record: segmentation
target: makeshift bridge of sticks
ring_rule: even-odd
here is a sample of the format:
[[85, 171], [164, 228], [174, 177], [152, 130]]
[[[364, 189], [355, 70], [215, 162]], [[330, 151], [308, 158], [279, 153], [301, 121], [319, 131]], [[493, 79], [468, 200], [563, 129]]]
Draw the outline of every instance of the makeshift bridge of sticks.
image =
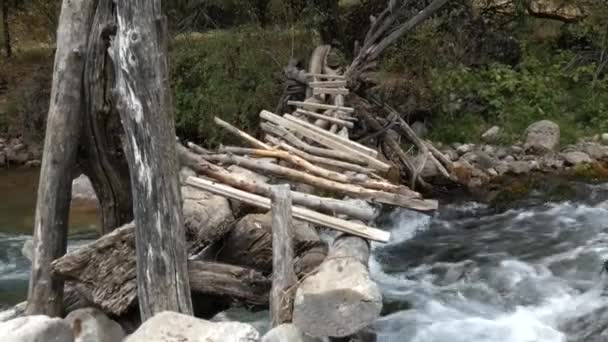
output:
[[270, 209], [271, 185], [255, 181], [232, 172], [223, 167], [229, 165], [237, 165], [248, 170], [291, 182], [307, 184], [318, 189], [317, 193], [332, 194], [333, 197], [324, 197], [292, 190], [293, 216], [299, 219], [370, 240], [388, 242], [390, 233], [359, 223], [372, 221], [377, 214], [374, 208], [349, 199], [358, 199], [370, 202], [396, 206], [424, 212], [437, 210], [437, 201], [424, 199], [420, 194], [403, 185], [391, 183], [383, 177], [393, 166], [379, 159], [377, 151], [349, 139], [349, 131], [358, 121], [353, 108], [344, 105], [348, 91], [343, 75], [308, 74], [310, 87], [314, 96], [302, 102], [289, 100], [288, 105], [297, 108], [290, 114], [280, 115], [264, 110], [260, 114], [261, 128], [266, 135], [261, 141], [219, 118], [215, 118], [216, 124], [248, 143], [250, 147], [221, 146], [217, 151], [208, 151], [189, 142], [187, 149], [179, 144], [178, 149], [181, 162], [208, 178], [190, 177], [187, 181], [189, 185], [255, 206]]

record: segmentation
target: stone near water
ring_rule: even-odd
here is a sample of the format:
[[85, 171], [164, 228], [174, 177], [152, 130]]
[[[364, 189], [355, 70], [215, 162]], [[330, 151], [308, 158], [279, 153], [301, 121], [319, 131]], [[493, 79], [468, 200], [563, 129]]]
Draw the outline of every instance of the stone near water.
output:
[[499, 126], [493, 126], [484, 133], [481, 136], [484, 141], [489, 142], [494, 142], [499, 138], [501, 130]]
[[590, 158], [597, 160], [604, 160], [608, 159], [608, 146], [603, 145], [598, 143], [582, 143], [577, 148], [581, 151], [589, 155]]
[[97, 199], [95, 191], [89, 178], [86, 175], [82, 174], [78, 177], [72, 181], [72, 199], [82, 199], [95, 200]]
[[162, 312], [149, 319], [145, 322], [131, 335], [124, 340], [126, 342], [167, 342], [171, 341], [188, 342], [205, 342], [209, 341], [226, 342], [258, 342], [260, 339], [260, 333], [251, 325], [237, 322], [212, 322], [181, 314], [172, 312]]
[[65, 318], [65, 322], [69, 324], [71, 327], [75, 337], [75, 342], [112, 342], [121, 341], [126, 336], [121, 326], [116, 322], [108, 318], [104, 313], [97, 309], [93, 308], [84, 308], [72, 312]]
[[31, 239], [29, 239], [25, 241], [23, 246], [21, 250], [22, 255], [27, 258], [30, 262], [33, 260], [34, 251], [34, 247], [33, 240]]
[[0, 312], [0, 323], [4, 322], [20, 317], [24, 314], [27, 304], [27, 302], [22, 302], [7, 310], [3, 311]]
[[302, 332], [293, 324], [283, 324], [274, 328], [267, 333], [263, 336], [261, 342], [321, 342], [323, 341], [319, 338], [310, 337]]
[[524, 148], [526, 152], [537, 154], [544, 154], [548, 152], [553, 151], [559, 146], [560, 138], [560, 127], [554, 122], [547, 120], [543, 120], [534, 123], [527, 128], [525, 132], [525, 141]]
[[8, 321], [0, 324], [0, 340], [8, 342], [74, 342], [74, 335], [70, 326], [64, 320], [57, 318], [52, 318], [45, 316], [25, 316]]
[[561, 155], [564, 159], [566, 163], [566, 165], [576, 165], [589, 163], [593, 162], [589, 155], [583, 152], [577, 151], [573, 151], [571, 152], [566, 152], [561, 154]]

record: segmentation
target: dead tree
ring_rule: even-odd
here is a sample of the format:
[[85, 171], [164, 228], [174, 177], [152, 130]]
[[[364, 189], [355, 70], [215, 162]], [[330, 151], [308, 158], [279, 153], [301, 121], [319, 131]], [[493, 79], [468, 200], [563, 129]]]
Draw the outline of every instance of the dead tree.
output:
[[112, 45], [110, 54], [114, 62], [116, 75], [116, 91], [119, 111], [126, 133], [126, 152], [131, 178], [136, 235], [138, 295], [140, 311], [143, 321], [156, 313], [167, 310], [191, 314], [192, 308], [187, 270], [187, 260], [180, 191], [178, 182], [175, 143], [175, 128], [172, 120], [170, 90], [168, 84], [167, 45], [167, 22], [161, 11], [161, 0], [117, 1], [118, 30]]
[[88, 34], [94, 9], [94, 1], [71, 1], [65, 0], [62, 6], [57, 36], [57, 48], [55, 59], [51, 101], [48, 115], [46, 133], [37, 200], [34, 233], [34, 252], [28, 297], [27, 314], [42, 314], [52, 316], [62, 315], [63, 301], [63, 281], [51, 277], [51, 262], [66, 253], [69, 210], [71, 197], [72, 169], [75, 163], [77, 145], [81, 126], [80, 121], [82, 89], [82, 75], [84, 67], [84, 58], [86, 54]]

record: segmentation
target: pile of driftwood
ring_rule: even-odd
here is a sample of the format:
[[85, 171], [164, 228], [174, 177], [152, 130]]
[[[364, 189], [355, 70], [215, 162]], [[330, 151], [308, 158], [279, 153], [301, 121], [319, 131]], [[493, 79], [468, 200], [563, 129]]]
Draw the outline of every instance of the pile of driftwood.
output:
[[[349, 133], [359, 119], [354, 109], [343, 104], [349, 93], [342, 75], [317, 73], [303, 75], [309, 79], [310, 98], [304, 101], [288, 101], [294, 109], [291, 114], [278, 115], [268, 111], [260, 112], [261, 127], [265, 134], [263, 142], [217, 117], [214, 123], [243, 139], [248, 147], [222, 146], [212, 152], [189, 142], [187, 148], [178, 142], [177, 151], [181, 165], [193, 170], [195, 174], [183, 178], [182, 192], [189, 253], [188, 272], [193, 296], [196, 314], [207, 318], [235, 302], [263, 308], [270, 304], [274, 324], [292, 321], [304, 332], [312, 336], [342, 337], [351, 335], [373, 322], [381, 313], [382, 295], [369, 275], [368, 264], [371, 241], [388, 242], [391, 234], [371, 226], [382, 204], [427, 212], [437, 209], [437, 201], [426, 199], [406, 186], [392, 183], [384, 177], [394, 166], [389, 162], [380, 158], [376, 150], [350, 140]], [[133, 224], [128, 224], [90, 244], [53, 262], [54, 275], [64, 278], [86, 302], [99, 307], [114, 317], [120, 317], [136, 310], [136, 262]], [[232, 201], [231, 214], [221, 215], [227, 205], [217, 205], [218, 198]], [[329, 242], [321, 240], [317, 228], [328, 228]], [[192, 198], [197, 207], [191, 207]], [[282, 187], [274, 184], [291, 184]]]

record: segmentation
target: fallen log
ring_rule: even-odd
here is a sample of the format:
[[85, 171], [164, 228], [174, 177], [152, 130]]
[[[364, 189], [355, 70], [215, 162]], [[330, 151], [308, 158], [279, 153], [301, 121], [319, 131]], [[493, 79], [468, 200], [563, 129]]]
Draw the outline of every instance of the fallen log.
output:
[[217, 117], [215, 117], [214, 122], [221, 127], [225, 129], [231, 133], [239, 137], [248, 142], [252, 145], [258, 148], [267, 149], [272, 149], [271, 147], [255, 138], [248, 134], [242, 131]]
[[[330, 228], [375, 241], [385, 242], [390, 239], [390, 233], [385, 231], [370, 227], [362, 224], [350, 222], [326, 215], [304, 208], [295, 206], [293, 209], [293, 217], [321, 226]], [[200, 178], [190, 177], [187, 181], [188, 184], [216, 194], [235, 199], [270, 210], [270, 199], [236, 189], [229, 186]]]
[[357, 237], [346, 235], [341, 235], [334, 240], [327, 258], [321, 265], [316, 273], [303, 280], [297, 289], [294, 304], [293, 321], [295, 325], [308, 335], [315, 337], [343, 337], [351, 335], [371, 324], [380, 316], [382, 305], [382, 295], [376, 283], [370, 278], [368, 267], [370, 247], [367, 241]]
[[337, 159], [360, 165], [367, 165], [367, 163], [356, 156], [340, 151], [316, 147], [305, 142], [281, 126], [268, 123], [261, 123], [261, 128], [267, 133], [281, 138], [295, 146], [309, 153], [319, 156]]
[[265, 136], [265, 140], [277, 146], [298, 156], [311, 162], [346, 170], [355, 172], [363, 174], [371, 174], [374, 170], [360, 166], [360, 165], [350, 163], [328, 158], [315, 156], [290, 145], [285, 142], [278, 139], [270, 135]]
[[[178, 144], [177, 149], [181, 164], [188, 166], [199, 173], [218, 180], [236, 188], [267, 197], [271, 195], [271, 189], [270, 185], [252, 180], [253, 179], [241, 177], [207, 161], [199, 155], [193, 153], [189, 151], [182, 146]], [[341, 214], [365, 221], [370, 221], [377, 217], [378, 212], [365, 206], [358, 206], [348, 202], [336, 199], [325, 197], [321, 197], [300, 192], [292, 191], [292, 199], [294, 203], [310, 208], [334, 215]]]
[[434, 201], [421, 199], [420, 194], [405, 188], [399, 193], [392, 193], [365, 188], [359, 185], [342, 183], [315, 176], [301, 171], [289, 168], [264, 161], [232, 155], [209, 155], [200, 157], [208, 160], [228, 164], [234, 164], [243, 167], [276, 175], [290, 180], [307, 184], [326, 190], [339, 192], [352, 197], [417, 210], [435, 210], [438, 204]]
[[[354, 108], [342, 106], [331, 105], [325, 104], [321, 104], [309, 102], [293, 101], [288, 101], [288, 105], [306, 109], [323, 109], [336, 110], [350, 113], [354, 112]], [[334, 78], [333, 75], [332, 78]]]
[[297, 112], [296, 113], [300, 114], [314, 118], [337, 124], [337, 125], [349, 128], [353, 129], [351, 128], [355, 127], [353, 122], [325, 115], [326, 114], [321, 114], [309, 111], [299, 109], [295, 111]]
[[340, 75], [334, 75], [318, 73], [306, 73], [305, 76], [310, 78], [313, 77], [319, 78], [322, 79], [344, 80], [346, 79], [344, 76]]
[[347, 95], [349, 94], [349, 90], [345, 88], [313, 88], [313, 95]]
[[313, 88], [344, 88], [347, 86], [347, 82], [344, 80], [340, 80], [338, 81], [323, 81], [309, 82], [309, 86]]
[[[52, 273], [59, 279], [63, 279], [75, 282], [89, 293], [91, 302], [108, 313], [119, 316], [127, 312], [135, 303], [137, 295], [135, 246], [134, 235], [134, 224], [130, 223], [118, 229], [113, 232], [54, 261], [52, 265]], [[250, 269], [234, 266], [215, 263], [195, 261], [188, 261], [188, 274], [192, 291], [202, 293], [226, 296], [255, 305], [267, 304], [267, 295], [270, 288], [270, 281], [260, 273]]]

